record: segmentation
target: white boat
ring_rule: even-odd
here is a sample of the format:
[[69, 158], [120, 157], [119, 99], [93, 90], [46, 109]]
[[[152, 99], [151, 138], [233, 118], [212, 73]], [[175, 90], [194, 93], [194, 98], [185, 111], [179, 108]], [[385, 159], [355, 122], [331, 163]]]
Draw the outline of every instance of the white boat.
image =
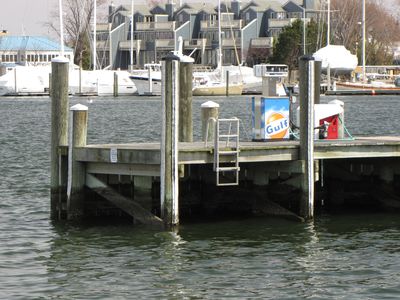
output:
[[7, 72], [0, 77], [0, 96], [7, 95], [30, 95], [34, 94], [37, 95], [48, 94], [49, 88], [49, 75], [51, 71], [50, 66], [21, 66], [17, 65], [11, 68], [7, 68]]
[[[137, 91], [136, 86], [129, 77], [131, 75], [126, 71], [98, 70], [91, 71], [81, 70], [76, 66], [72, 66], [69, 71], [69, 94], [94, 94], [99, 96], [110, 95], [114, 94], [114, 74], [118, 75], [118, 95], [134, 95]], [[0, 96], [9, 95], [47, 95], [49, 92], [49, 79], [51, 71], [51, 64], [43, 66], [17, 66], [8, 69], [6, 73], [0, 77]]]
[[243, 86], [242, 82], [233, 81], [235, 82], [220, 80], [224, 77], [216, 72], [210, 72], [206, 73], [200, 73], [194, 74], [193, 79], [193, 88], [192, 90], [193, 96], [213, 96], [234, 95], [241, 95], [243, 92]]
[[322, 71], [326, 73], [330, 69], [331, 74], [348, 74], [355, 70], [358, 64], [358, 60], [356, 55], [351, 54], [344, 46], [340, 45], [328, 45], [320, 49], [313, 54], [315, 60], [321, 61], [321, 65]]
[[136, 69], [132, 70], [130, 74], [130, 78], [134, 83], [137, 89], [137, 93], [140, 95], [161, 95], [161, 64], [154, 63], [144, 64], [144, 69]]
[[[137, 89], [137, 93], [140, 95], [161, 95], [161, 64], [150, 63], [144, 65], [144, 69], [140, 69], [132, 70], [130, 77], [134, 83]], [[259, 93], [262, 89], [262, 79], [258, 77], [254, 76], [253, 68], [249, 67], [231, 65], [233, 66], [223, 66], [221, 67], [223, 75], [229, 72], [229, 85], [236, 90], [239, 85], [242, 86], [242, 93]], [[193, 71], [193, 88], [196, 90], [203, 88], [207, 82], [215, 81], [222, 81], [218, 79], [221, 71], [216, 69], [209, 71]], [[215, 82], [211, 85], [215, 87], [219, 84]], [[220, 83], [225, 89], [226, 83]]]
[[328, 0], [327, 3], [328, 8], [327, 13], [327, 45], [314, 53], [313, 56], [317, 61], [321, 61], [321, 71], [327, 74], [330, 79], [330, 74], [338, 75], [345, 74], [349, 74], [354, 71], [358, 64], [358, 59], [356, 55], [354, 55], [342, 45], [330, 45], [330, 0]]
[[229, 66], [222, 66], [221, 68], [223, 73], [226, 74], [229, 72], [229, 82], [241, 82], [243, 87], [243, 93], [249, 94], [254, 93], [260, 93], [262, 90], [262, 78], [255, 76], [254, 71], [252, 67], [237, 65], [231, 65]]

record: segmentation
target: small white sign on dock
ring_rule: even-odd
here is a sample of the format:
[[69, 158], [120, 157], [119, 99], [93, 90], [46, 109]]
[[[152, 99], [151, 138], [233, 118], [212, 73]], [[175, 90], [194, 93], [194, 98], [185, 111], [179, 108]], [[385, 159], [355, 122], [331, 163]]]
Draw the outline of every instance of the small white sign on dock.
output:
[[113, 163], [117, 163], [118, 161], [118, 152], [117, 148], [111, 148], [110, 151], [110, 162]]

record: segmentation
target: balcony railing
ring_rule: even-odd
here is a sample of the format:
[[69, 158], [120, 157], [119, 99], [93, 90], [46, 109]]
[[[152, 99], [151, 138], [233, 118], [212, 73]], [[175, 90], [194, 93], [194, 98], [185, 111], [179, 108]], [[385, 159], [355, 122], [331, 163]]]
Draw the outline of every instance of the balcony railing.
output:
[[251, 41], [251, 47], [258, 48], [271, 48], [273, 45], [273, 37], [265, 37], [261, 38], [253, 38]]
[[[296, 18], [287, 18], [283, 19], [268, 19], [268, 24], [269, 28], [283, 28], [283, 27], [292, 25], [292, 23], [300, 19]], [[311, 19], [307, 18], [305, 20], [307, 24], [310, 20]], [[302, 20], [301, 18], [300, 20]]]
[[191, 40], [184, 40], [184, 47], [199, 47], [208, 46], [212, 43], [206, 39], [193, 39]]
[[175, 21], [170, 21], [172, 22], [137, 22], [136, 25], [136, 29], [137, 31], [150, 30], [154, 31], [155, 30], [171, 30], [169, 31], [175, 30]]
[[174, 48], [175, 44], [173, 39], [158, 39], [160, 40], [156, 40], [155, 43], [156, 48]]
[[234, 47], [236, 42], [236, 45], [237, 47], [240, 46], [240, 38], [236, 38], [235, 41], [231, 38], [223, 38], [222, 41], [222, 46], [225, 47]]
[[[230, 20], [228, 21], [221, 21], [221, 28], [227, 28], [240, 29], [242, 25], [242, 20]], [[213, 29], [218, 29], [218, 21], [216, 20], [212, 21], [201, 21], [200, 26], [200, 30]]]

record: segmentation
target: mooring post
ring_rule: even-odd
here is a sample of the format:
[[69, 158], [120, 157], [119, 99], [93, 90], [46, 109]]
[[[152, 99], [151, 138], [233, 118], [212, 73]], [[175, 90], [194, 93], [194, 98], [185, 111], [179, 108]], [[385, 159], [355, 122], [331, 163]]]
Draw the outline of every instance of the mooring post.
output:
[[[180, 55], [179, 72], [179, 142], [193, 142], [193, 131], [192, 108], [192, 102], [193, 68], [194, 59], [188, 56]], [[185, 165], [179, 165], [179, 177], [182, 178], [185, 176]]]
[[215, 122], [218, 118], [219, 112], [219, 104], [216, 103], [212, 101], [208, 101], [202, 104], [201, 105], [201, 109], [202, 131], [202, 139], [204, 142], [208, 142], [209, 140], [213, 140], [214, 136], [215, 126]]
[[148, 80], [149, 90], [149, 94], [152, 94], [153, 93], [152, 84], [152, 70], [151, 66], [149, 66], [148, 71]]
[[67, 195], [67, 219], [80, 219], [83, 215], [84, 198], [83, 191], [85, 183], [86, 174], [84, 164], [81, 163], [75, 160], [75, 147], [82, 147], [86, 146], [87, 138], [88, 107], [80, 104], [70, 107], [71, 115], [71, 123], [69, 128], [68, 151], [68, 172]]
[[309, 56], [302, 56], [299, 61], [300, 79], [299, 85], [300, 89], [300, 158], [304, 165], [304, 172], [301, 177], [301, 193], [300, 216], [306, 219], [310, 219], [313, 218], [314, 212], [314, 135], [314, 111], [315, 89], [314, 85], [315, 81], [315, 61], [313, 57]]
[[227, 69], [226, 74], [226, 96], [229, 96], [229, 72]]
[[118, 97], [118, 76], [117, 72], [114, 72], [114, 76], [113, 89], [113, 95], [114, 97]]
[[68, 142], [68, 108], [69, 104], [68, 95], [68, 76], [69, 60], [63, 57], [57, 57], [52, 60], [51, 94], [51, 178], [50, 182], [51, 196], [51, 217], [54, 219], [62, 219], [62, 212], [66, 210], [65, 203], [66, 198], [67, 162], [67, 155], [62, 153], [61, 152], [60, 146], [67, 146]]
[[178, 142], [179, 136], [178, 132], [179, 122], [179, 57], [171, 53], [162, 59], [162, 92], [161, 96], [162, 108], [162, 125], [161, 148], [160, 194], [161, 206], [161, 216], [167, 226], [173, 226], [179, 224], [179, 187], [178, 164]]
[[14, 68], [14, 86], [15, 94], [19, 93], [18, 92], [17, 81], [17, 68]]

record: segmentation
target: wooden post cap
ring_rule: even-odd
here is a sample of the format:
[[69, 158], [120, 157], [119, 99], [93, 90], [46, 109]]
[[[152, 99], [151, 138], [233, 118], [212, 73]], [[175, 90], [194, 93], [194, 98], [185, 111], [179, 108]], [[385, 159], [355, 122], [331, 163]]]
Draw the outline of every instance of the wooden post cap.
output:
[[80, 104], [77, 104], [73, 106], [69, 109], [72, 111], [87, 111], [88, 109], [88, 107], [84, 105]]
[[201, 103], [201, 108], [219, 108], [219, 104], [212, 101], [208, 101], [206, 102], [202, 104]]
[[170, 51], [167, 55], [162, 58], [163, 61], [171, 61], [175, 60], [179, 61], [180, 59], [180, 57], [171, 52]]
[[50, 61], [53, 63], [53, 62], [56, 63], [69, 63], [69, 61], [66, 57], [60, 56], [54, 58]]

